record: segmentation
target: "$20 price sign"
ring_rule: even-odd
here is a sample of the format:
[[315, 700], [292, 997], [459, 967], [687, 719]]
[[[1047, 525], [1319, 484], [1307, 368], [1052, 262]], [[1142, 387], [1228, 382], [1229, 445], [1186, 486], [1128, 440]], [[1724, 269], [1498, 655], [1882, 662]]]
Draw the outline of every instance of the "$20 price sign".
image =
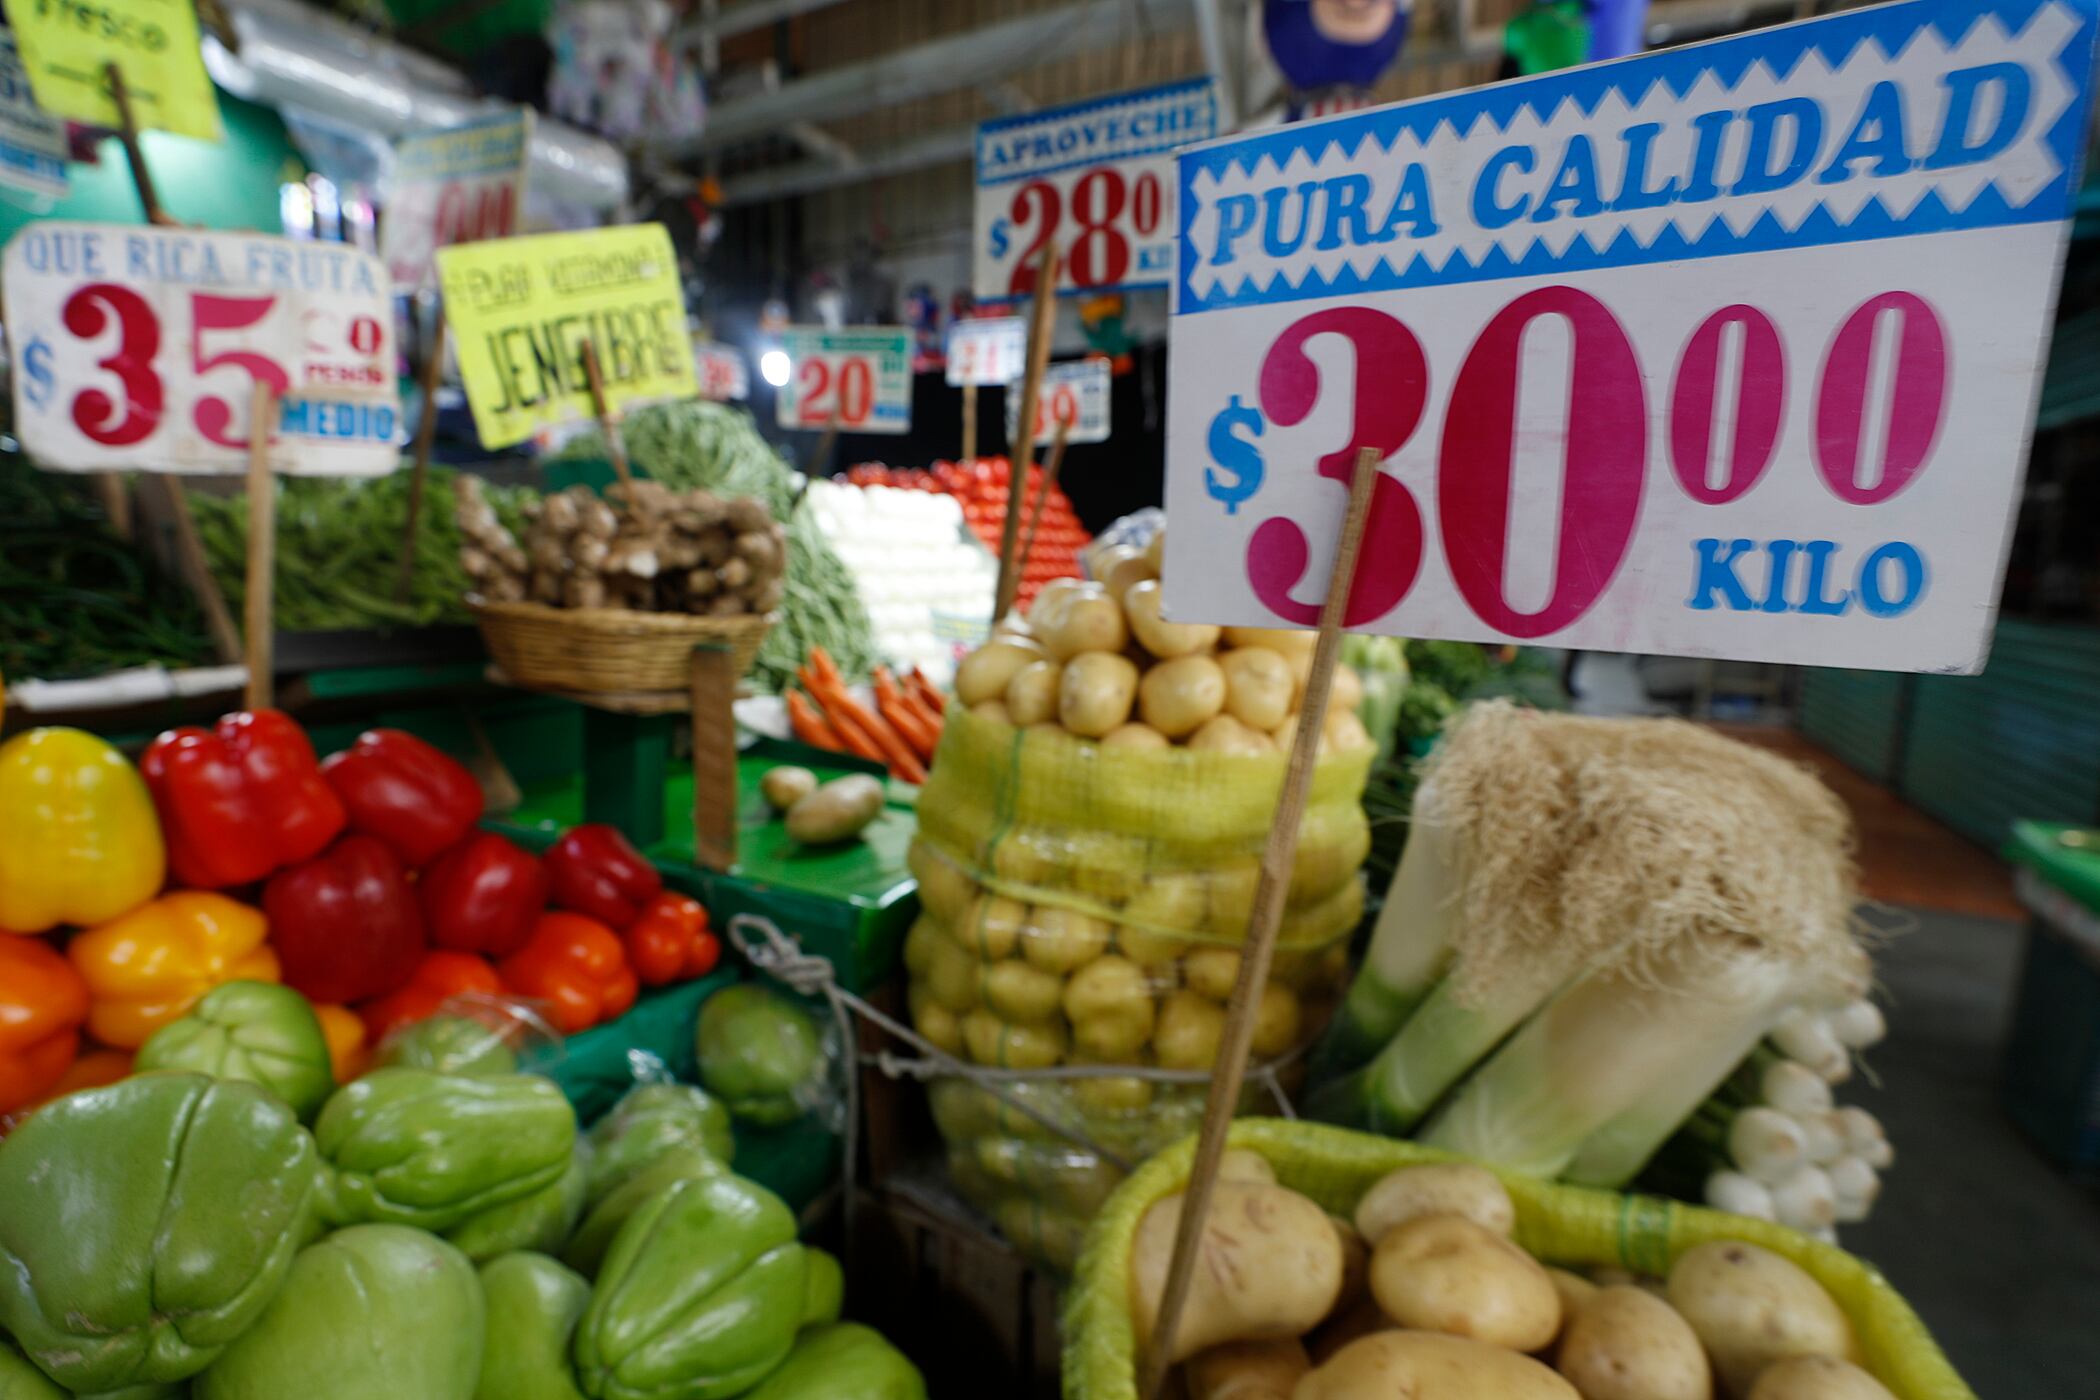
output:
[[910, 429], [912, 332], [904, 327], [873, 327], [832, 330], [821, 327], [789, 327], [783, 334], [783, 346], [790, 359], [790, 381], [779, 390], [776, 403], [777, 424], [790, 429], [823, 429], [835, 422], [843, 432], [903, 434]]
[[8, 332], [14, 348], [15, 430], [37, 465], [54, 470], [137, 469], [184, 474], [237, 473], [246, 470], [251, 409], [258, 387], [277, 399], [277, 428], [268, 445], [271, 470], [304, 475], [382, 475], [398, 466], [399, 417], [390, 284], [378, 259], [343, 245], [253, 235], [47, 221], [29, 225], [6, 246], [3, 276]]
[[2093, 49], [2095, 0], [1913, 0], [1620, 62], [1219, 143], [1180, 155], [1184, 237], [1170, 360], [1168, 506], [1178, 530], [1163, 587], [1170, 616], [1232, 624], [1313, 623], [1359, 447], [1383, 457], [1345, 625], [1385, 633], [1890, 669], [1975, 671], [1986, 657], [2067, 234]]

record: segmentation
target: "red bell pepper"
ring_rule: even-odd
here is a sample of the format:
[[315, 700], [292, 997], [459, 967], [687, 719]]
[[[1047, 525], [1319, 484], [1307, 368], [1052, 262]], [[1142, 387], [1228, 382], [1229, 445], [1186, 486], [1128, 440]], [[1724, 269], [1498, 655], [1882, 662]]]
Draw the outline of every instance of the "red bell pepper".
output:
[[264, 888], [263, 903], [285, 983], [319, 1004], [361, 1001], [396, 991], [410, 979], [425, 949], [424, 923], [413, 886], [399, 858], [384, 844], [368, 835], [348, 835], [320, 857], [276, 873]]
[[636, 975], [627, 965], [619, 938], [600, 921], [573, 913], [551, 911], [541, 916], [526, 947], [497, 964], [504, 986], [513, 993], [548, 1003], [550, 1020], [563, 1034], [573, 1034], [623, 1014], [634, 1002], [638, 989]]
[[585, 824], [566, 831], [544, 854], [543, 861], [549, 877], [552, 901], [556, 906], [590, 916], [616, 930], [624, 930], [662, 890], [661, 875], [617, 829], [605, 824]]
[[475, 832], [442, 854], [426, 868], [417, 884], [424, 918], [431, 941], [438, 947], [501, 957], [516, 951], [530, 938], [535, 922], [547, 903], [548, 879], [538, 858], [508, 840], [489, 832]]
[[403, 987], [356, 1009], [366, 1025], [367, 1045], [378, 1046], [396, 1027], [428, 1019], [451, 997], [468, 994], [501, 995], [503, 987], [494, 969], [481, 956], [441, 949], [425, 955]]
[[320, 776], [310, 740], [298, 724], [282, 712], [267, 709], [224, 715], [212, 731], [187, 726], [163, 733], [150, 744], [139, 763], [161, 820], [175, 884], [204, 889], [219, 889], [254, 883], [281, 867], [314, 857], [341, 831], [347, 818], [341, 801]]
[[477, 782], [463, 765], [425, 741], [400, 730], [376, 729], [362, 734], [350, 749], [328, 757], [320, 771], [348, 811], [351, 829], [385, 842], [410, 868], [419, 869], [464, 837], [483, 813], [483, 795]]
[[696, 899], [666, 891], [649, 904], [622, 937], [628, 961], [643, 985], [654, 987], [704, 976], [714, 968], [720, 957], [720, 942], [710, 930], [707, 911]]

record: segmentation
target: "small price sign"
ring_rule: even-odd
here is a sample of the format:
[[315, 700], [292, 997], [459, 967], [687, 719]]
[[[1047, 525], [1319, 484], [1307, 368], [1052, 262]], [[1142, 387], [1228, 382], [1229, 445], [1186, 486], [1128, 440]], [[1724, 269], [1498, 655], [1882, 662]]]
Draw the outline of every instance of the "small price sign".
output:
[[695, 345], [696, 376], [701, 397], [718, 401], [743, 401], [749, 397], [749, 370], [744, 354], [734, 346], [713, 342]]
[[912, 382], [911, 368], [912, 332], [905, 327], [859, 327], [834, 330], [822, 327], [788, 327], [783, 334], [783, 347], [791, 362], [790, 380], [777, 394], [777, 421], [783, 429], [822, 429], [835, 423], [846, 432], [902, 434], [910, 430]]
[[396, 143], [388, 197], [381, 222], [381, 254], [396, 285], [409, 290], [423, 285], [432, 277], [436, 248], [508, 237], [517, 233], [525, 195], [532, 126], [532, 110], [522, 108], [445, 130], [407, 137]]
[[1031, 295], [1042, 248], [1053, 241], [1060, 254], [1059, 293], [1165, 286], [1171, 282], [1176, 227], [1173, 149], [1185, 143], [1209, 140], [1218, 130], [1215, 94], [1210, 78], [1200, 78], [1058, 108], [998, 119], [979, 126], [977, 139], [973, 286], [978, 298], [1001, 299]]
[[246, 471], [251, 407], [258, 386], [276, 396], [279, 418], [268, 448], [271, 470], [298, 475], [378, 475], [398, 466], [400, 433], [391, 287], [379, 260], [345, 245], [254, 235], [49, 221], [30, 224], [7, 245], [0, 274], [14, 356], [13, 399], [16, 432], [37, 465], [58, 471], [138, 469], [187, 475]]
[[[1067, 444], [1099, 443], [1110, 437], [1111, 366], [1105, 358], [1091, 357], [1047, 366], [1037, 397], [1034, 437], [1038, 446], [1053, 443], [1057, 424], [1067, 423]], [[1021, 393], [1017, 383], [1006, 392], [1008, 442], [1017, 441]]]
[[951, 324], [946, 345], [946, 382], [951, 386], [1002, 385], [1022, 376], [1025, 356], [1026, 322], [1020, 317], [996, 317], [959, 320]]
[[1217, 143], [1179, 156], [1184, 235], [1171, 336], [1167, 502], [1178, 529], [1163, 587], [1175, 617], [1231, 624], [1313, 624], [1358, 450], [1382, 457], [1345, 625], [1384, 633], [1881, 669], [1975, 672], [1987, 653], [2049, 335], [2087, 110], [2096, 23], [2091, 0], [1908, 0], [1724, 40]]
[[64, 196], [69, 186], [68, 170], [69, 148], [65, 124], [36, 105], [12, 35], [0, 30], [0, 183], [36, 194], [55, 198]]

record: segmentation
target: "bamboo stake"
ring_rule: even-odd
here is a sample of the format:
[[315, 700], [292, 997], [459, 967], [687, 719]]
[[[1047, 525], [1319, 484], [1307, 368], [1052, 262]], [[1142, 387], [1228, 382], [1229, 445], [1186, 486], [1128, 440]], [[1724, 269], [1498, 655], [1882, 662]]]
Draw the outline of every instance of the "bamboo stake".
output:
[[447, 320], [441, 305], [435, 318], [430, 341], [419, 377], [422, 404], [413, 453], [413, 462], [402, 557], [395, 589], [395, 602], [406, 602], [410, 594], [418, 547], [419, 527], [427, 478], [429, 459], [438, 416], [437, 393], [442, 367]]
[[120, 539], [128, 543], [135, 539], [135, 530], [129, 485], [119, 471], [97, 471], [91, 477], [94, 492], [102, 508], [111, 531]]
[[245, 655], [248, 671], [245, 701], [246, 709], [266, 708], [273, 703], [275, 492], [268, 456], [274, 405], [273, 394], [267, 385], [257, 384], [252, 402], [247, 480], [248, 508], [247, 573], [245, 607]]
[[1042, 378], [1047, 366], [1054, 326], [1058, 258], [1054, 241], [1046, 240], [1039, 260], [1030, 319], [1026, 367], [1018, 418], [1018, 440], [1010, 445], [1009, 499], [1002, 532], [993, 621], [994, 626], [1012, 607], [1019, 583], [1014, 565], [1021, 513], [1021, 501], [1034, 455], [1034, 425]]
[[593, 342], [586, 338], [581, 344], [581, 354], [595, 413], [606, 441], [609, 459], [621, 484], [626, 487], [630, 508], [635, 504], [632, 490], [633, 480], [623, 440], [609, 406], [598, 356]]
[[150, 224], [168, 226], [174, 223], [162, 207], [140, 144], [139, 133], [127, 86], [117, 63], [111, 60], [104, 67], [112, 98], [120, 118], [119, 138], [147, 220]]
[[217, 659], [222, 663], [240, 662], [243, 654], [243, 638], [231, 615], [223, 593], [211, 571], [186, 493], [177, 478], [164, 473], [141, 473], [139, 487], [143, 500], [156, 492], [173, 532], [173, 549], [176, 567], [200, 604]]
[[819, 474], [828, 474], [829, 462], [841, 432], [841, 410], [835, 406], [805, 468], [805, 476], [813, 481]]
[[1319, 617], [1319, 634], [1281, 795], [1263, 855], [1253, 911], [1212, 1077], [1201, 1133], [1187, 1186], [1160, 1310], [1145, 1358], [1141, 1396], [1153, 1400], [1160, 1395], [1171, 1365], [1173, 1346], [1187, 1298], [1229, 1126], [1238, 1105], [1249, 1056], [1256, 1009], [1269, 974], [1322, 728], [1339, 652], [1344, 617], [1380, 458], [1376, 448], [1364, 447], [1357, 454], [1346, 516], [1327, 594]]
[[1057, 423], [1043, 476], [1042, 486], [1032, 505], [1023, 543], [1020, 549], [1017, 571], [1024, 578], [1047, 499], [1056, 487], [1071, 425], [1070, 419], [1061, 418]]
[[721, 645], [705, 645], [694, 648], [690, 677], [690, 713], [694, 791], [694, 863], [721, 872], [732, 870], [737, 859], [737, 749], [733, 704], [738, 678], [731, 649]]
[[973, 382], [962, 385], [962, 414], [961, 461], [966, 462], [974, 461], [976, 455], [978, 424], [978, 386]]

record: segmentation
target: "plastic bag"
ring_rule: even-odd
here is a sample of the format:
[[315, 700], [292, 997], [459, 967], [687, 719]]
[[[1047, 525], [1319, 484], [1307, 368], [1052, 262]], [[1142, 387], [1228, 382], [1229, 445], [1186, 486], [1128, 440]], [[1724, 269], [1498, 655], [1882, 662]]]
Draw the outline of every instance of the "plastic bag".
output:
[[463, 1075], [500, 1074], [526, 1070], [551, 1076], [563, 1057], [563, 1039], [541, 1013], [542, 1002], [483, 993], [466, 993], [446, 999], [430, 1017], [396, 1027], [381, 1041], [372, 1060], [373, 1067], [400, 1066]]

